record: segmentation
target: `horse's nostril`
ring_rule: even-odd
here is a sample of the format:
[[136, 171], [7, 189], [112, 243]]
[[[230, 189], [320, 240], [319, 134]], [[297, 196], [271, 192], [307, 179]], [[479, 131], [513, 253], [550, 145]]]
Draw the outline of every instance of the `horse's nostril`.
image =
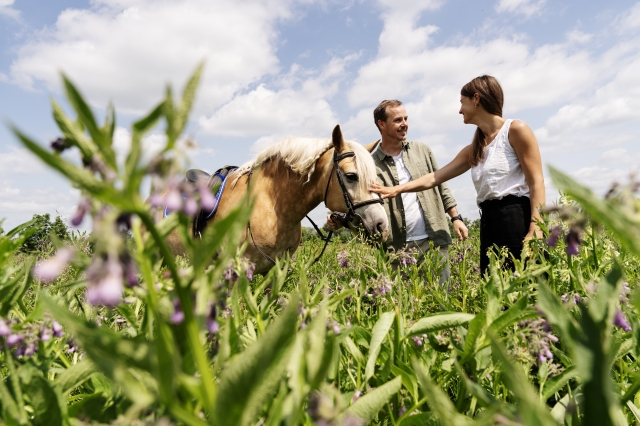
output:
[[376, 228], [379, 233], [382, 234], [384, 230], [383, 226], [383, 222], [381, 221], [376, 224]]

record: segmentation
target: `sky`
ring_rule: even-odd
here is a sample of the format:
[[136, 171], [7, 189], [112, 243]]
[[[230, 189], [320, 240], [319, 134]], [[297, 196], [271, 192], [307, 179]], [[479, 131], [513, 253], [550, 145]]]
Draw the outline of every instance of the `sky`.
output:
[[[192, 166], [211, 172], [227, 164], [242, 164], [262, 149], [285, 137], [330, 137], [333, 127], [340, 123], [345, 138], [366, 144], [380, 137], [372, 119], [373, 108], [384, 99], [400, 99], [406, 106], [410, 123], [408, 139], [430, 145], [441, 167], [471, 142], [475, 127], [463, 124], [459, 111], [460, 88], [474, 77], [487, 73], [499, 79], [505, 92], [504, 117], [522, 119], [533, 129], [540, 146], [544, 168], [551, 164], [603, 195], [614, 181], [625, 183], [640, 161], [640, 1], [555, 0], [64, 0], [0, 0], [0, 218], [6, 231], [40, 213], [70, 218], [81, 195], [62, 178], [42, 165], [19, 144], [8, 127], [13, 125], [44, 145], [60, 136], [51, 115], [51, 98], [64, 105], [60, 73], [65, 73], [77, 86], [101, 118], [109, 101], [114, 103], [117, 113], [116, 147], [122, 153], [128, 144], [131, 124], [161, 100], [167, 83], [179, 91], [199, 62], [205, 60], [205, 70], [186, 135], [199, 146], [190, 153]], [[460, 212], [473, 220], [479, 216], [469, 172], [449, 182]], [[160, 127], [144, 141], [149, 153], [162, 142]], [[559, 196], [547, 176], [547, 202], [553, 203]], [[327, 210], [322, 205], [311, 213], [314, 219], [322, 220]]]

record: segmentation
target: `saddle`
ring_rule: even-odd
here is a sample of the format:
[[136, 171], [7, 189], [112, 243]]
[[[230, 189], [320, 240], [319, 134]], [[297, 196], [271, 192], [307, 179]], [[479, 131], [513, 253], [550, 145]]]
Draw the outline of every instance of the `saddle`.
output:
[[201, 209], [193, 218], [192, 232], [195, 237], [199, 237], [206, 227], [207, 221], [211, 219], [215, 216], [219, 202], [222, 196], [228, 175], [238, 167], [232, 166], [227, 165], [217, 170], [214, 174], [210, 175], [206, 172], [198, 169], [191, 169], [186, 172], [186, 181], [195, 187], [199, 179], [205, 178], [209, 179], [207, 183], [208, 188], [216, 187], [218, 188], [215, 195], [215, 207], [210, 211], [203, 210]]

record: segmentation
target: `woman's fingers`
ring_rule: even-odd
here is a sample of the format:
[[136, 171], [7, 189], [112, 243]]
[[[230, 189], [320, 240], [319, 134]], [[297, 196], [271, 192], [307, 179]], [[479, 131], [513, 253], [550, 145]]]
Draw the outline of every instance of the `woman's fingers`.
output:
[[378, 183], [373, 183], [370, 188], [371, 191], [377, 193], [381, 195], [381, 198], [385, 199], [393, 196], [393, 193], [392, 188], [379, 185]]

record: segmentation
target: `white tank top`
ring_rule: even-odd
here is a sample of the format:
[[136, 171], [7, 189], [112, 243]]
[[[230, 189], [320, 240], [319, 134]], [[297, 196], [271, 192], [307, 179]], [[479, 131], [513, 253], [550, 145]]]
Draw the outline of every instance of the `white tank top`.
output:
[[485, 147], [482, 161], [476, 166], [471, 168], [471, 176], [477, 192], [477, 205], [486, 200], [501, 199], [508, 195], [523, 196], [529, 196], [529, 188], [525, 181], [525, 177], [520, 163], [515, 151], [508, 141], [509, 128], [513, 120], [508, 118], [492, 142]]

